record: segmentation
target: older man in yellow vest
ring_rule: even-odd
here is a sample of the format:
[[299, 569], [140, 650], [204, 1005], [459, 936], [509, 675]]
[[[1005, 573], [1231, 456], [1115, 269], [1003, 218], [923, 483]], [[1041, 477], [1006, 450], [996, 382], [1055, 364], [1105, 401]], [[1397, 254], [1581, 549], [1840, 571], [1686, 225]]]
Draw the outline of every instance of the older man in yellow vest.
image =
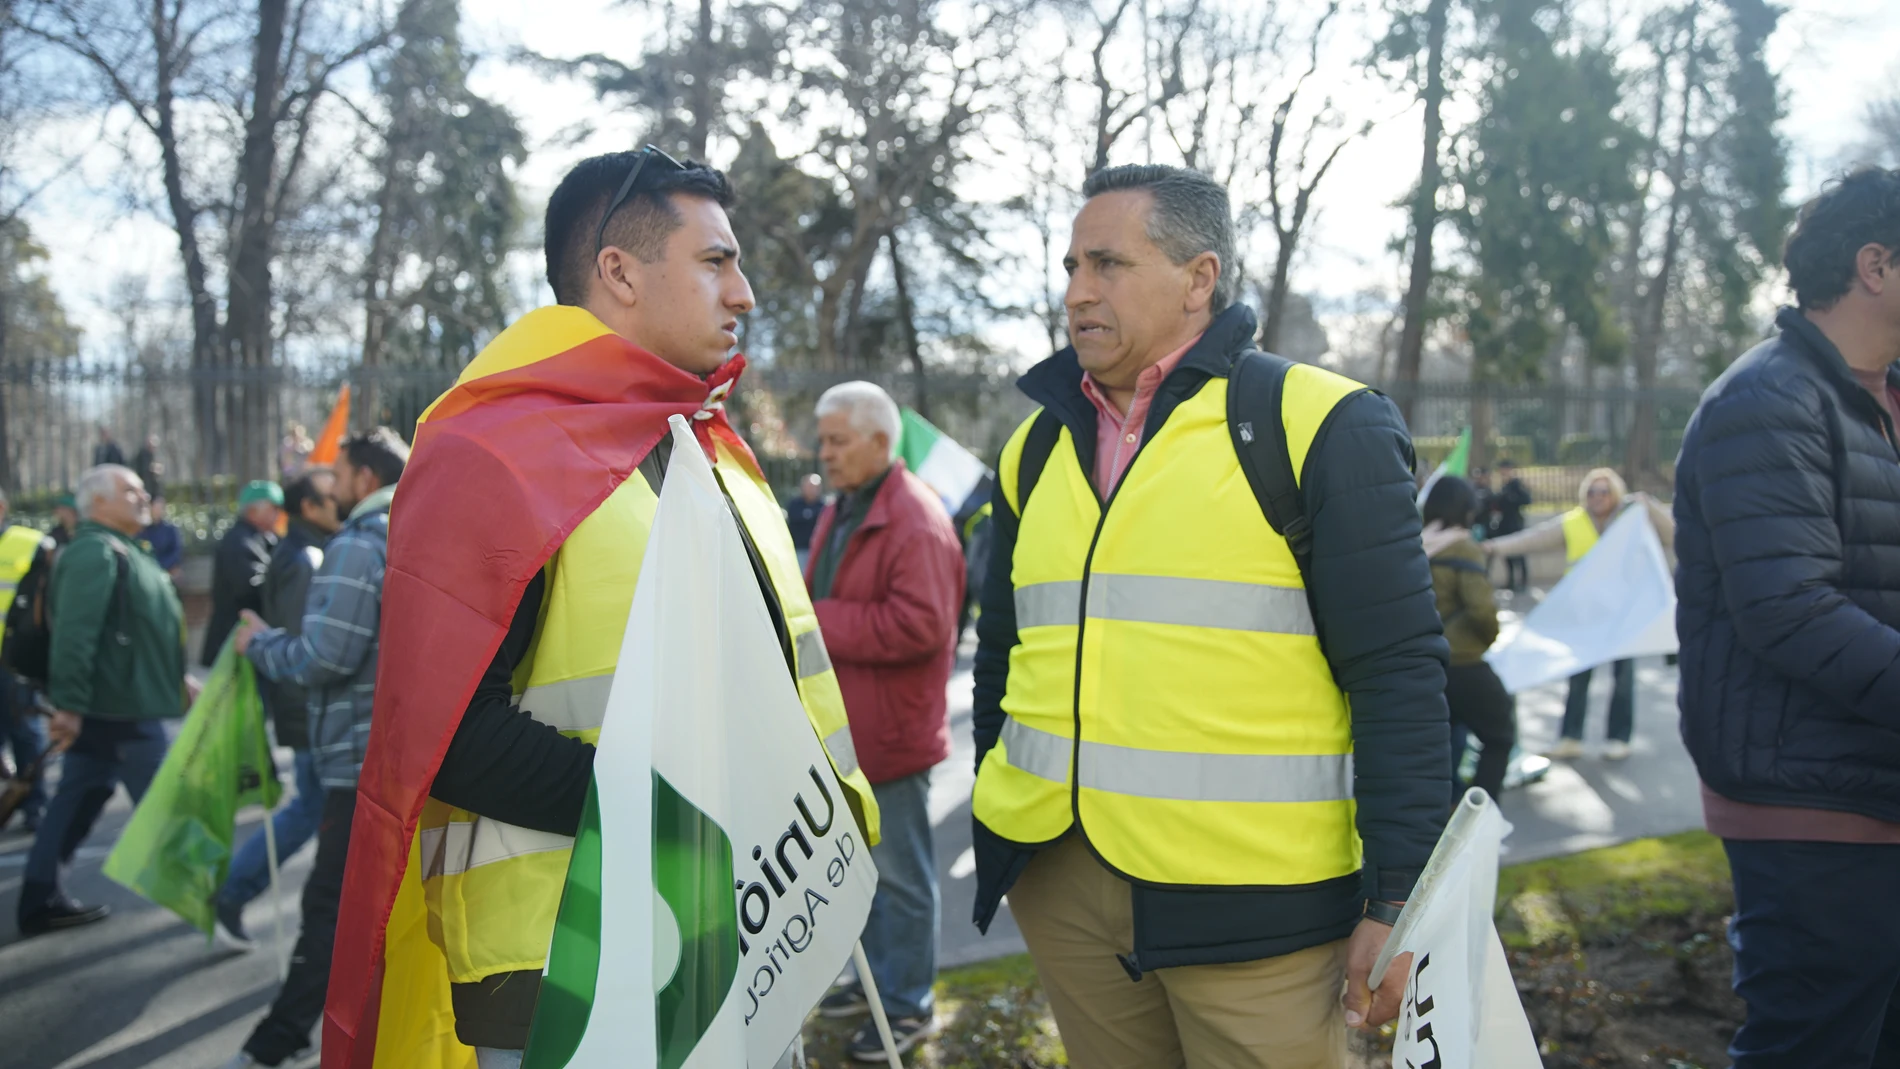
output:
[[1101, 170], [1088, 179], [1067, 258], [1069, 347], [1030, 371], [1018, 385], [1043, 407], [1011, 438], [1000, 459], [994, 507], [996, 543], [978, 624], [975, 715], [979, 767], [974, 802], [978, 924], [987, 926], [1005, 892], [1042, 977], [1073, 1064], [1100, 1067], [1344, 1066], [1346, 1025], [1371, 1027], [1396, 1015], [1404, 969], [1368, 974], [1439, 835], [1450, 785], [1444, 644], [1414, 502], [1413, 449], [1394, 405], [1352, 381], [1252, 350], [1255, 316], [1236, 302], [1238, 261], [1226, 190], [1194, 171], [1151, 166]]

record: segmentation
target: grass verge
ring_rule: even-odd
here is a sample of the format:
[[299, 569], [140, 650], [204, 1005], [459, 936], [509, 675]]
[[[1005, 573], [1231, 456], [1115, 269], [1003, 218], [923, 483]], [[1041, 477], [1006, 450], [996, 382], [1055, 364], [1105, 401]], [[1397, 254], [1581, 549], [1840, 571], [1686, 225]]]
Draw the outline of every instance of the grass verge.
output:
[[[1702, 832], [1690, 832], [1505, 868], [1500, 875], [1497, 916], [1520, 993], [1544, 1051], [1547, 1069], [1615, 1069], [1640, 1066], [1693, 1068], [1716, 1065], [1739, 1012], [1726, 986], [1727, 948], [1720, 938], [1721, 924], [1731, 907], [1729, 872], [1720, 841]], [[905, 1064], [923, 1069], [1051, 1069], [1069, 1064], [1032, 963], [1024, 954], [943, 972], [937, 986], [939, 1035], [906, 1055]], [[824, 1021], [814, 1017], [806, 1028], [808, 1058], [813, 1069], [853, 1066], [844, 1049], [862, 1021]], [[1389, 1065], [1389, 1041], [1354, 1041], [1352, 1063], [1356, 1068]]]
[[1508, 867], [1501, 871], [1498, 894], [1498, 926], [1507, 948], [1517, 950], [1569, 949], [1614, 940], [1646, 925], [1728, 913], [1732, 904], [1729, 868], [1720, 840], [1701, 831], [1632, 842], [1574, 855]]

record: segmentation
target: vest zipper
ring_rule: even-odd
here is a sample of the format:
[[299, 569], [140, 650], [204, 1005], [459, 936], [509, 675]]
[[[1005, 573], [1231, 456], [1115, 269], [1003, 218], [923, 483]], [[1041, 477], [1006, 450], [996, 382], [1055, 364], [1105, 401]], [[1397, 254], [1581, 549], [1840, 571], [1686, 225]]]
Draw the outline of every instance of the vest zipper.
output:
[[[1091, 841], [1081, 816], [1079, 803], [1080, 775], [1079, 759], [1082, 742], [1080, 731], [1080, 697], [1089, 590], [1094, 555], [1113, 503], [1134, 472], [1135, 467], [1153, 439], [1164, 431], [1166, 420], [1146, 434], [1107, 497], [1102, 500], [1100, 514], [1084, 560], [1078, 611], [1074, 683], [1072, 698], [1071, 810], [1073, 823], [1084, 845], [1100, 864], [1111, 873], [1129, 883], [1131, 896], [1138, 883], [1121, 873], [1105, 859]], [[1133, 945], [1127, 955], [1115, 956], [1132, 980], [1138, 982], [1144, 972], [1139, 962], [1142, 931], [1141, 912], [1136, 910]], [[1080, 468], [1080, 459], [1071, 442], [1071, 452]]]
[[[1087, 607], [1093, 558], [1112, 505], [1154, 436], [1144, 435], [1143, 441], [1124, 469], [1121, 477], [1100, 505], [1100, 513], [1083, 563], [1078, 611], [1074, 680], [1072, 695], [1071, 809], [1073, 822], [1085, 845], [1106, 866], [1106, 862], [1090, 842], [1080, 814], [1079, 799], [1080, 774], [1079, 758], [1082, 741], [1080, 734], [1080, 690], [1083, 674], [1083, 652], [1086, 633]], [[1071, 442], [1071, 452], [1080, 468], [1080, 459]], [[1159, 433], [1165, 426], [1165, 422], [1154, 429]]]

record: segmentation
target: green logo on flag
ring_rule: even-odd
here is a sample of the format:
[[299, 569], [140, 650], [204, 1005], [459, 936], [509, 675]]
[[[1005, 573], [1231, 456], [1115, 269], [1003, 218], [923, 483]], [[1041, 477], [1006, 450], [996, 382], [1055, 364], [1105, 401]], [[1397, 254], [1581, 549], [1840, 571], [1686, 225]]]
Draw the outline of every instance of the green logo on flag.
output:
[[[652, 850], [654, 887], [666, 909], [655, 908], [656, 1023], [659, 1069], [679, 1069], [709, 1029], [734, 982], [739, 958], [737, 921], [732, 902], [733, 867], [731, 841], [722, 829], [656, 772], [653, 776]], [[590, 788], [576, 839], [524, 1062], [525, 1069], [559, 1069], [570, 1063], [588, 1026], [601, 967], [600, 935], [602, 839], [596, 789]]]
[[[654, 885], [678, 924], [678, 940], [663, 940], [656, 931], [655, 946], [678, 945], [678, 965], [657, 995], [658, 1069], [679, 1069], [711, 1026], [732, 985], [739, 960], [737, 921], [732, 903], [733, 867], [731, 842], [725, 831], [655, 772], [653, 802]], [[664, 962], [656, 962], [656, 977], [664, 974]], [[656, 910], [656, 926], [664, 921]]]

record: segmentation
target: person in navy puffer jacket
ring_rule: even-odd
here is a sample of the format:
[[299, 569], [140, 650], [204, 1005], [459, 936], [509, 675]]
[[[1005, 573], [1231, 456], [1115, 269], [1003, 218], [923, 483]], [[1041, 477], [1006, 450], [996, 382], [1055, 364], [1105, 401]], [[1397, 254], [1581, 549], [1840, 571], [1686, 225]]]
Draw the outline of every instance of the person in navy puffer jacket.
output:
[[1783, 257], [1799, 304], [1777, 316], [1778, 335], [1745, 354], [1707, 390], [1687, 430], [1677, 468], [1676, 494], [1682, 734], [1701, 776], [1707, 828], [1724, 840], [1734, 876], [1734, 985], [1748, 1012], [1729, 1049], [1737, 1069], [1900, 1067], [1900, 769], [1900, 406], [1900, 170], [1863, 168], [1835, 182], [1804, 208]]

